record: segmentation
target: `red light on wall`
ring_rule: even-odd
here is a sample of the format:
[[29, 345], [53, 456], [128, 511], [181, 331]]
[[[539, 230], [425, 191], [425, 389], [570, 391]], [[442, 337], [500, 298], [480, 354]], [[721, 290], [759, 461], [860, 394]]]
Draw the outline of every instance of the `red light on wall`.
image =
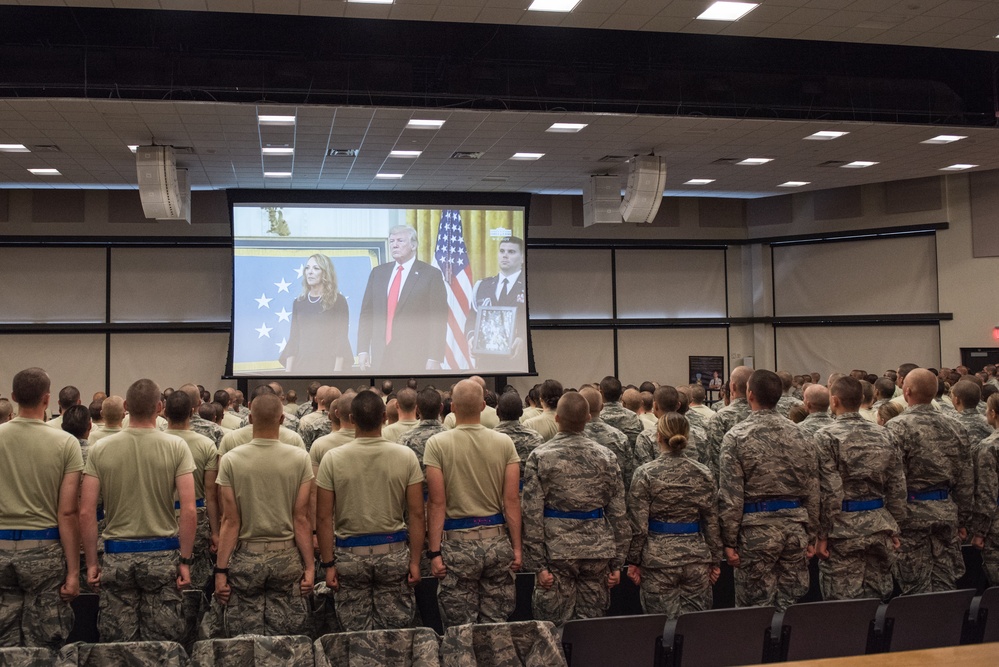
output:
[[994, 327], [992, 331], [992, 335], [993, 339], [999, 341], [999, 326], [995, 327]]

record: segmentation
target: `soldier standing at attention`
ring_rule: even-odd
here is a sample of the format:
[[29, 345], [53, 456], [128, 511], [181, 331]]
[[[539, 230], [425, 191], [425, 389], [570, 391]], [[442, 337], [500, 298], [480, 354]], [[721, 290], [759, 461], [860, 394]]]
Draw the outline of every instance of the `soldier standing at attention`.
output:
[[337, 616], [346, 631], [409, 628], [414, 618], [416, 600], [412, 589], [420, 582], [420, 561], [425, 535], [423, 496], [423, 474], [415, 454], [410, 449], [381, 437], [386, 406], [375, 392], [365, 391], [356, 395], [351, 404], [351, 421], [356, 427], [356, 438], [351, 442], [331, 450], [323, 457], [318, 474], [317, 532], [327, 586], [334, 591]]
[[420, 419], [419, 423], [401, 437], [398, 443], [410, 448], [416, 455], [422, 467], [425, 448], [427, 442], [432, 436], [445, 430], [439, 419], [442, 403], [441, 395], [436, 389], [426, 388], [417, 393], [417, 413]]
[[599, 391], [592, 387], [584, 387], [579, 393], [587, 402], [589, 410], [589, 420], [584, 428], [583, 435], [610, 450], [616, 456], [622, 475], [625, 491], [629, 488], [634, 468], [634, 449], [632, 444], [624, 433], [618, 429], [602, 421], [600, 416], [602, 408], [602, 397]]
[[[983, 565], [988, 582], [994, 586], [999, 585], [999, 431], [996, 431], [980, 443], [975, 453], [976, 463], [976, 484], [974, 509], [971, 528], [973, 545], [982, 551]], [[999, 394], [993, 394], [988, 398], [986, 416], [993, 427], [999, 427]]]
[[81, 450], [76, 438], [62, 430], [49, 427], [43, 420], [50, 396], [50, 378], [41, 368], [30, 368], [15, 374], [12, 385], [12, 400], [18, 404], [18, 416], [0, 426], [0, 467], [5, 477], [0, 489], [0, 646], [61, 648], [73, 627], [74, 615], [69, 603], [79, 595], [79, 573], [78, 492], [83, 465]]
[[523, 411], [519, 395], [512, 390], [500, 396], [497, 407], [497, 415], [501, 422], [493, 430], [509, 436], [513, 441], [520, 460], [521, 490], [523, 486], [524, 466], [529, 455], [535, 448], [544, 442], [543, 438], [536, 432], [524, 426], [520, 421]]
[[[605, 376], [598, 385], [603, 401], [603, 406], [600, 413], [600, 419], [605, 423], [619, 430], [627, 436], [630, 448], [634, 451], [637, 438], [645, 428], [637, 414], [631, 410], [625, 408], [621, 401], [623, 388], [619, 379], [612, 376]], [[623, 467], [626, 462], [619, 462]]]
[[906, 488], [901, 456], [888, 432], [863, 418], [858, 411], [864, 395], [861, 381], [845, 375], [833, 383], [830, 396], [831, 410], [837, 419], [814, 435], [818, 453], [821, 497], [819, 538], [816, 551], [819, 557], [820, 583], [824, 600], [872, 598], [887, 600], [893, 591], [892, 569], [899, 544], [899, 523], [906, 515]]
[[731, 397], [731, 401], [723, 407], [709, 420], [707, 428], [707, 441], [705, 447], [699, 450], [701, 462], [708, 466], [717, 479], [719, 475], [719, 463], [721, 444], [726, 433], [734, 426], [744, 420], [750, 415], [751, 409], [747, 401], [747, 383], [754, 370], [746, 366], [739, 366], [731, 371], [730, 378], [728, 385]]
[[782, 393], [781, 381], [773, 371], [759, 370], [750, 375], [745, 398], [752, 411], [749, 417], [732, 428], [723, 438], [720, 461], [719, 520], [726, 558], [735, 571], [736, 607], [774, 605], [781, 612], [807, 592], [809, 583], [808, 561], [813, 555], [819, 519], [819, 489], [817, 460], [813, 443], [796, 425], [778, 414], [774, 408]]
[[610, 589], [619, 583], [631, 535], [627, 519], [622, 477], [616, 456], [609, 450], [584, 436], [583, 431], [589, 417], [589, 404], [577, 392], [567, 392], [559, 401], [556, 413], [559, 432], [553, 439], [533, 451], [525, 468], [524, 508], [525, 561], [528, 567], [538, 571], [533, 600], [534, 618], [562, 624], [571, 619], [602, 617], [610, 606]]
[[974, 491], [974, 473], [971, 463], [971, 454], [963, 429], [954, 419], [939, 412], [932, 405], [938, 386], [937, 377], [929, 370], [916, 368], [907, 373], [903, 382], [903, 395], [909, 407], [885, 425], [901, 451], [907, 487], [908, 512], [901, 523], [901, 544], [895, 574], [903, 594], [909, 594], [953, 590], [964, 569], [960, 545], [967, 535], [966, 528], [970, 523]]
[[433, 436], [427, 443], [424, 458], [429, 495], [427, 511], [429, 524], [427, 556], [433, 575], [441, 580], [438, 598], [445, 626], [473, 623], [504, 623], [515, 608], [515, 572], [520, 569], [522, 559], [519, 487], [519, 458], [510, 437], [481, 426], [480, 416], [485, 404], [482, 387], [474, 381], [464, 380], [457, 384], [452, 394], [452, 409], [456, 417], [456, 428]]
[[[87, 566], [87, 580], [90, 587], [100, 593], [98, 628], [103, 642], [142, 641], [180, 641], [185, 632], [181, 591], [190, 585], [196, 520], [194, 472], [196, 468], [190, 449], [182, 438], [159, 431], [155, 421], [163, 406], [159, 387], [150, 379], [141, 379], [132, 384], [126, 392], [125, 407], [130, 416], [129, 428], [102, 439], [89, 453], [82, 483], [80, 523]], [[97, 499], [103, 498], [106, 522], [103, 560], [98, 564]], [[175, 509], [175, 497], [180, 499], [179, 521]]]

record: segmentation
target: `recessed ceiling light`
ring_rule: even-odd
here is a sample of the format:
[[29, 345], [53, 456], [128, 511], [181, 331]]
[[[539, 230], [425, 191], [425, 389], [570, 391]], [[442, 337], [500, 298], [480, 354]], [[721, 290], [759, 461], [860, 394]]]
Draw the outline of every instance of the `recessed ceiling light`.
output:
[[295, 125], [296, 121], [296, 116], [292, 115], [258, 115], [258, 123], [264, 125]]
[[531, 11], [564, 12], [570, 12], [578, 4], [580, 0], [534, 0], [527, 10]]
[[23, 153], [32, 152], [25, 145], [21, 144], [0, 144], [0, 152], [19, 152]]
[[704, 185], [709, 184], [715, 181], [715, 179], [698, 178], [694, 178], [689, 180], [684, 183], [684, 185]]
[[417, 119], [410, 119], [407, 124], [407, 128], [412, 129], [438, 129], [445, 124], [445, 120]]
[[850, 133], [843, 131], [819, 131], [803, 138], [806, 140], [832, 140], [843, 136]]
[[513, 160], [526, 160], [524, 161], [538, 160], [546, 154], [542, 153], [518, 152], [512, 155], [510, 159]]
[[262, 154], [267, 155], [293, 155], [296, 149], [289, 147], [262, 147]]
[[389, 152], [389, 157], [401, 158], [415, 158], [419, 157], [422, 153], [422, 151], [414, 150], [393, 150]]
[[940, 169], [946, 171], [956, 171], [974, 168], [980, 166], [973, 164], [962, 164], [954, 164], [944, 168]]
[[800, 181], [788, 181], [778, 185], [777, 187], [799, 187], [804, 186], [810, 184], [810, 182]]
[[714, 3], [696, 18], [702, 20], [731, 21], [735, 21], [741, 18], [760, 5], [756, 3], [719, 1]]
[[128, 145], [127, 147], [132, 153], [136, 153], [139, 146], [140, 145]]
[[585, 128], [588, 124], [580, 123], [553, 123], [545, 132], [562, 133], [573, 133], [578, 132]]
[[736, 164], [740, 165], [755, 166], [765, 164], [774, 160], [770, 158], [747, 158], [743, 160], [736, 163]]
[[926, 144], [936, 145], [939, 144], [946, 144], [958, 141], [967, 138], [967, 136], [957, 135], [939, 135], [919, 143]]
[[873, 166], [879, 164], [878, 162], [866, 161], [854, 161], [840, 166], [843, 168], [865, 168]]
[[28, 169], [29, 172], [37, 176], [57, 176], [62, 174], [57, 169], [51, 168], [37, 168], [33, 169]]
[[284, 171], [264, 171], [263, 174], [265, 178], [288, 178], [292, 177], [292, 172]]
[[403, 178], [404, 174], [400, 173], [377, 173], [375, 178], [382, 179], [399, 179]]

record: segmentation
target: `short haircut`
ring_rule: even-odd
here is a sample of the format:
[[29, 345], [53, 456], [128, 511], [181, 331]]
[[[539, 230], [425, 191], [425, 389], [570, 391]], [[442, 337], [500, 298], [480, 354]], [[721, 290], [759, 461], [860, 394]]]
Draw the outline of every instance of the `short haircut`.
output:
[[[745, 394], [748, 388], [748, 382], [753, 372], [748, 366], [740, 366], [732, 370], [730, 377], [731, 388], [738, 394]], [[777, 382], [781, 382], [778, 377]]]
[[[298, 396], [297, 391], [293, 389], [289, 389], [286, 393], [286, 398], [289, 403], [297, 403]], [[215, 396], [218, 397], [218, 392], [216, 392]], [[223, 404], [224, 408], [228, 404]], [[216, 401], [218, 400], [216, 397]]]
[[217, 412], [214, 404], [210, 402], [203, 402], [198, 409], [198, 413], [201, 418], [213, 422], [217, 420]]
[[307, 390], [310, 400], [315, 397], [319, 389], [323, 384], [317, 381], [313, 381], [308, 387]]
[[643, 408], [645, 412], [651, 412], [653, 408], [653, 393], [648, 391], [642, 391], [640, 395], [641, 397]]
[[437, 390], [430, 388], [426, 388], [417, 393], [416, 405], [420, 418], [424, 420], [429, 420], [438, 419], [442, 408], [442, 399], [440, 394]]
[[176, 391], [166, 398], [164, 413], [165, 418], [171, 423], [182, 423], [191, 417], [192, 411], [192, 402], [189, 395], [185, 392], [181, 391]]
[[623, 391], [622, 384], [619, 379], [613, 376], [606, 376], [601, 380], [599, 385], [601, 394], [606, 402], [616, 402], [620, 400]]
[[262, 384], [254, 388], [250, 394], [249, 403], [252, 404], [255, 399], [263, 395], [276, 395], [276, 393], [272, 387], [266, 384]]
[[92, 421], [102, 421], [102, 409], [103, 399], [99, 399], [91, 402], [88, 408]]
[[992, 410], [995, 413], [999, 413], [999, 390], [990, 394], [987, 400], [987, 408]]
[[559, 422], [559, 430], [568, 433], [581, 433], [589, 419], [589, 404], [579, 393], [570, 391], [565, 393], [558, 401], [556, 412]]
[[899, 366], [897, 373], [898, 376], [904, 378], [904, 376], [908, 375], [911, 371], [919, 368], [918, 364], [910, 363], [904, 363]]
[[231, 399], [227, 391], [222, 389], [216, 391], [213, 395], [213, 401], [222, 405], [223, 409], [227, 408], [231, 401]]
[[500, 240], [499, 245], [506, 244], [513, 244], [518, 246], [520, 252], [523, 254], [525, 250], [525, 244], [523, 239], [519, 237], [511, 235]]
[[706, 392], [703, 386], [699, 383], [690, 384], [690, 395], [691, 403], [696, 404], [702, 404], [706, 397]]
[[641, 393], [636, 389], [629, 388], [624, 391], [622, 395], [622, 403], [624, 407], [637, 413], [642, 405]]
[[384, 380], [381, 385], [381, 390], [382, 394], [387, 395], [392, 393], [394, 386], [392, 380]]
[[519, 420], [523, 413], [523, 407], [519, 395], [514, 392], [508, 392], [503, 394], [499, 397], [496, 409], [498, 418], [502, 421]]
[[365, 391], [354, 396], [350, 404], [350, 412], [351, 418], [357, 429], [365, 431], [373, 431], [380, 427], [384, 420], [386, 407], [379, 396], [372, 391]]
[[658, 406], [662, 412], [675, 412], [679, 406], [679, 393], [675, 387], [668, 385], [661, 385], [656, 391], [653, 396], [654, 400], [654, 404]]
[[784, 392], [788, 391], [791, 387], [793, 383], [793, 376], [789, 372], [785, 371], [778, 371], [777, 374], [781, 381], [783, 390]]
[[406, 384], [407, 388], [415, 390], [419, 389], [418, 388], [418, 383], [416, 379], [414, 378], [409, 378]]
[[894, 392], [896, 388], [895, 382], [889, 377], [885, 376], [878, 379], [874, 384], [874, 390], [877, 398], [885, 400], [890, 399], [894, 396]]
[[643, 381], [638, 388], [640, 392], [645, 392], [654, 393], [656, 386], [655, 382], [649, 381]]
[[689, 398], [686, 393], [678, 390], [678, 406], [676, 411], [680, 414], [684, 415], [688, 412], [690, 404]]
[[982, 389], [982, 395], [981, 400], [985, 401], [989, 400], [987, 399], [994, 394], [999, 393], [999, 388], [992, 384], [986, 384]]
[[121, 423], [125, 416], [124, 403], [123, 398], [116, 395], [107, 397], [102, 403], [101, 410], [105, 424], [114, 424]]
[[484, 392], [484, 401], [486, 405], [495, 409], [498, 403], [498, 396], [493, 390], [487, 389]]
[[965, 381], [965, 380], [973, 382], [980, 388], [984, 386], [983, 380], [977, 375], [969, 374], [961, 376], [959, 381]]
[[412, 389], [406, 388], [399, 391], [396, 396], [398, 402], [398, 406], [400, 411], [409, 413], [415, 410], [417, 406], [417, 392]]
[[839, 378], [833, 384], [830, 389], [830, 394], [838, 399], [845, 409], [849, 411], [856, 411], [860, 406], [863, 400], [863, 388], [860, 381], [854, 377], [848, 375]]
[[42, 368], [32, 367], [16, 373], [12, 382], [12, 399], [23, 407], [33, 408], [40, 405], [45, 395], [50, 392], [51, 384], [49, 376]]
[[152, 379], [144, 378], [132, 383], [126, 393], [125, 401], [129, 412], [132, 417], [147, 419], [155, 416], [160, 398], [160, 388]]
[[866, 380], [860, 380], [861, 385], [863, 394], [863, 399], [862, 404], [868, 404], [873, 402], [874, 398], [874, 387], [872, 383]]
[[0, 424], [8, 421], [13, 413], [13, 405], [10, 400], [4, 398], [0, 398]]
[[540, 390], [540, 397], [543, 404], [550, 409], [556, 409], [559, 400], [563, 393], [563, 386], [559, 381], [552, 379], [547, 379], [542, 384]]
[[968, 409], [976, 409], [981, 399], [981, 390], [977, 384], [968, 380], [962, 380], [955, 384], [951, 391], [954, 397], [958, 398], [963, 408]]
[[795, 404], [790, 408], [788, 418], [795, 423], [801, 423], [808, 416], [808, 412], [803, 404]]
[[872, 373], [868, 373], [864, 378], [868, 383], [872, 385], [878, 380], [878, 376], [877, 375]]
[[58, 403], [61, 409], [64, 410], [73, 405], [78, 404], [81, 398], [80, 390], [73, 386], [66, 386], [61, 389], [58, 396]]
[[774, 409], [782, 394], [782, 383], [779, 377], [772, 371], [761, 369], [753, 372], [748, 381], [747, 389], [753, 393], [756, 402], [761, 408], [768, 409]]
[[339, 420], [342, 425], [346, 423], [351, 411], [351, 406], [353, 399], [358, 393], [352, 390], [346, 390], [336, 402], [335, 408], [329, 412], [336, 412]]
[[263, 427], [276, 426], [280, 425], [283, 414], [283, 406], [280, 398], [273, 391], [269, 394], [265, 393], [258, 396], [258, 400], [254, 400], [251, 410], [252, 425], [259, 427]]
[[92, 422], [90, 416], [88, 408], [81, 405], [72, 405], [63, 412], [61, 426], [63, 431], [69, 433], [78, 439], [83, 439], [92, 426]]

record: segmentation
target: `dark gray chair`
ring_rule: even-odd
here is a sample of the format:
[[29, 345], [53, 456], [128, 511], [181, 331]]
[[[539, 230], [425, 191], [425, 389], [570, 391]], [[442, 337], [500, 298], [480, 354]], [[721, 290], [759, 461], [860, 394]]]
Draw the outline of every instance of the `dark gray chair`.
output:
[[664, 625], [669, 617], [663, 614], [643, 615], [609, 617], [569, 621], [564, 625], [562, 633], [562, 644], [569, 667], [604, 667], [611, 665], [622, 667], [653, 667], [657, 645], [661, 638]]
[[895, 598], [878, 610], [875, 631], [880, 640], [879, 652], [896, 652], [959, 645], [961, 641], [963, 627], [976, 591], [971, 589], [902, 596]]
[[780, 660], [792, 661], [863, 655], [867, 652], [868, 639], [873, 630], [874, 621], [881, 602], [876, 599], [863, 599], [793, 604], [785, 613], [775, 615], [771, 634], [773, 638], [780, 641]]
[[976, 604], [972, 609], [972, 618], [976, 619], [979, 626], [980, 641], [984, 643], [999, 642], [999, 585], [987, 589], [980, 598], [976, 599]]
[[664, 664], [668, 667], [724, 667], [732, 665], [758, 664], [766, 659], [768, 636], [775, 610], [772, 606], [714, 610], [689, 613], [665, 624], [662, 641]]

